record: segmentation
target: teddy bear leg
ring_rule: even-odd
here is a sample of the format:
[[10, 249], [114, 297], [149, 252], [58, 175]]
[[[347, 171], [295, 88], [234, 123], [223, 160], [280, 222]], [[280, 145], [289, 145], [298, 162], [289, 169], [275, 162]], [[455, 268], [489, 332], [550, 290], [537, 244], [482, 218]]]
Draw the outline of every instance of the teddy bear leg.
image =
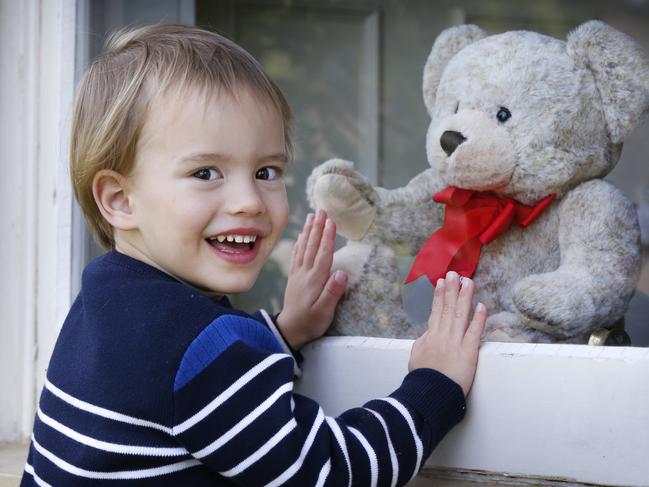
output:
[[487, 319], [483, 340], [493, 342], [517, 342], [540, 343], [545, 343], [554, 341], [547, 334], [529, 327], [528, 321], [520, 314], [507, 311], [502, 311], [489, 316]]
[[[389, 247], [373, 244], [350, 243], [335, 254], [334, 268], [343, 268], [349, 273], [350, 277], [347, 291], [337, 308], [333, 323], [328, 335], [343, 335], [400, 338], [417, 338], [424, 330], [425, 324], [414, 324], [403, 309], [401, 296], [402, 284], [394, 253]], [[362, 261], [362, 268], [358, 267]]]

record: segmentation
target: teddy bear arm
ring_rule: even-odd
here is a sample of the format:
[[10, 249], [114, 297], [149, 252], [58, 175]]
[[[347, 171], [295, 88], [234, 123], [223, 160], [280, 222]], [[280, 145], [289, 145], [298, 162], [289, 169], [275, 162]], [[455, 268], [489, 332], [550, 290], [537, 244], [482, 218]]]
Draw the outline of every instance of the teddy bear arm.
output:
[[353, 163], [339, 159], [332, 159], [317, 166], [307, 180], [307, 196], [312, 207], [316, 209], [324, 209], [337, 225], [338, 233], [353, 241], [368, 241], [379, 242], [395, 249], [399, 254], [412, 255], [419, 249], [425, 240], [440, 225], [443, 218], [443, 208], [432, 201], [433, 195], [443, 188], [432, 169], [425, 170], [414, 177], [406, 186], [394, 189], [389, 189], [373, 186], [367, 178], [353, 169]]
[[381, 188], [376, 188], [381, 204], [375, 226], [382, 226], [375, 229], [382, 242], [392, 247], [398, 254], [411, 256], [417, 253], [425, 241], [443, 223], [444, 207], [432, 200], [434, 194], [442, 189], [442, 184], [436, 177], [433, 170], [429, 169], [417, 175], [405, 187], [389, 190]]
[[516, 283], [513, 292], [513, 300], [517, 308], [530, 322], [532, 327], [561, 339], [587, 335], [590, 331], [614, 323], [624, 315], [636, 284], [640, 267], [639, 230], [634, 205], [618, 190], [604, 181], [597, 180], [584, 183], [568, 193], [559, 206], [559, 240], [561, 263], [557, 269], [551, 272], [529, 276]]
[[384, 211], [378, 220], [382, 223], [380, 240], [394, 250], [397, 255], [406, 256], [415, 256], [424, 243], [441, 224], [443, 217], [443, 208], [431, 200], [423, 204], [404, 207], [392, 208]]
[[594, 180], [582, 184], [567, 194], [559, 208], [560, 212], [559, 241], [561, 256], [561, 265], [586, 272], [596, 280], [592, 285], [600, 290], [604, 284], [613, 290], [602, 293], [612, 299], [617, 295], [630, 295], [637, 283], [641, 261], [640, 250], [640, 233], [637, 212], [634, 204], [617, 188], [602, 180]]

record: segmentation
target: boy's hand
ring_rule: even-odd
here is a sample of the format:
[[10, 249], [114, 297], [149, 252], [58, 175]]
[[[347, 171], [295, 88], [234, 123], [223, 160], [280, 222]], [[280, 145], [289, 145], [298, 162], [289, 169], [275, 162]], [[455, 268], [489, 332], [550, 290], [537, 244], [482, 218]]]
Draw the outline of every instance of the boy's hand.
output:
[[432, 309], [428, 322], [428, 330], [413, 343], [409, 365], [409, 370], [420, 368], [432, 368], [442, 373], [460, 385], [466, 398], [470, 390], [476, 370], [481, 336], [483, 332], [487, 315], [486, 307], [481, 302], [477, 305], [472, 319], [469, 324], [474, 288], [473, 281], [467, 278], [460, 279], [457, 273], [449, 272], [445, 278], [438, 281], [432, 304]]
[[327, 218], [325, 211], [319, 210], [316, 215], [308, 214], [303, 230], [293, 249], [284, 301], [284, 307], [277, 319], [277, 323], [284, 337], [293, 349], [298, 349], [308, 342], [322, 336], [331, 323], [336, 305], [343, 294], [347, 283], [347, 274], [340, 270], [331, 275], [336, 230], [334, 222]]

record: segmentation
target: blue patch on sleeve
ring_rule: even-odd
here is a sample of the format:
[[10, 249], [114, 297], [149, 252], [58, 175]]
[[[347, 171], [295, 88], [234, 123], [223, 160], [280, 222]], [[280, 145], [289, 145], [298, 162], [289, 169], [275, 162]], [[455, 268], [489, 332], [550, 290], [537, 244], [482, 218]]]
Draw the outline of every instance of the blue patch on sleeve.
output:
[[206, 368], [224, 351], [235, 342], [241, 341], [253, 347], [275, 353], [284, 353], [271, 331], [254, 319], [233, 315], [222, 315], [209, 324], [191, 343], [184, 355], [175, 378], [174, 391], [179, 390]]

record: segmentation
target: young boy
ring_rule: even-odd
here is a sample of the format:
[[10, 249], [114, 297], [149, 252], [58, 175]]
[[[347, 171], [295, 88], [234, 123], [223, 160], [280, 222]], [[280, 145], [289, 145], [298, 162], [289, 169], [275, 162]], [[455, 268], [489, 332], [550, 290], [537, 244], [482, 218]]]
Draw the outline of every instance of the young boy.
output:
[[103, 55], [94, 62], [79, 86], [72, 131], [71, 174], [77, 198], [99, 241], [110, 251], [90, 263], [84, 272], [81, 290], [63, 326], [47, 372], [22, 485], [152, 485], [161, 486], [268, 485], [321, 486], [404, 485], [417, 473], [432, 449], [464, 415], [464, 399], [472, 383], [486, 310], [479, 304], [469, 325], [473, 284], [452, 273], [438, 283], [427, 332], [413, 345], [408, 374], [396, 392], [335, 417], [326, 417], [316, 402], [292, 392], [296, 364], [293, 351], [324, 333], [347, 281], [344, 272], [331, 273], [335, 226], [322, 211], [308, 217], [293, 252], [283, 310], [274, 321], [264, 310], [252, 316], [231, 307], [225, 295], [249, 290], [287, 223], [288, 210], [283, 174], [290, 157], [290, 111], [284, 97], [252, 57], [229, 40], [194, 27], [159, 25], [124, 32], [112, 39]]

